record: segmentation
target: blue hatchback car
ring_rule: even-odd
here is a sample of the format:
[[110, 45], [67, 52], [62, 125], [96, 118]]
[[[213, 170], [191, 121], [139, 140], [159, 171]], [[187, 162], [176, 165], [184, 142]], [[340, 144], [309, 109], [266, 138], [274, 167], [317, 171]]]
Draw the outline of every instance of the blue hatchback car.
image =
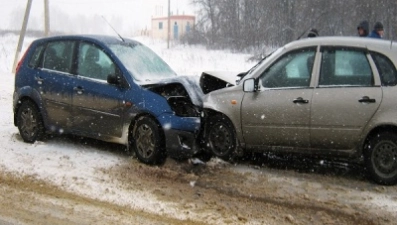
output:
[[162, 164], [167, 155], [186, 158], [191, 156], [199, 151], [197, 140], [200, 127], [200, 111], [203, 93], [194, 77], [178, 76], [162, 59], [146, 46], [133, 40], [108, 36], [79, 35], [77, 36], [57, 36], [35, 40], [28, 49], [18, 65], [15, 78], [15, 89], [13, 98], [14, 124], [18, 127], [20, 134], [25, 142], [32, 143], [43, 138], [47, 133], [64, 134], [72, 134], [126, 145], [128, 150], [133, 150], [140, 161], [149, 164]]

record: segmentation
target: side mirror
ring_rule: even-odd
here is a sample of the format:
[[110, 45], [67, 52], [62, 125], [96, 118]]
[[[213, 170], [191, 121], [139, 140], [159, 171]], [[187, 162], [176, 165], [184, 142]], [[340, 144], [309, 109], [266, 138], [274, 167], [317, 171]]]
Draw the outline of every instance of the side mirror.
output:
[[107, 82], [110, 84], [119, 85], [121, 81], [120, 76], [119, 76], [115, 74], [109, 74], [107, 77]]
[[254, 78], [250, 78], [250, 79], [245, 80], [243, 84], [243, 91], [246, 92], [253, 92], [257, 91], [255, 89], [255, 80]]

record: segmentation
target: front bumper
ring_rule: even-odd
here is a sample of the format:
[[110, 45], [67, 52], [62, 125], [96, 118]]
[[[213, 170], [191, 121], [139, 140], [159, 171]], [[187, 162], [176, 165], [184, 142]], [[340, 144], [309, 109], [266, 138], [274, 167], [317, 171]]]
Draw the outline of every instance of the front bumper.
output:
[[170, 157], [183, 159], [192, 157], [193, 155], [199, 151], [199, 146], [197, 140], [196, 134], [192, 132], [187, 131], [175, 130], [170, 129], [165, 131], [165, 138], [167, 153]]
[[161, 116], [157, 117], [163, 129], [165, 138], [165, 145], [167, 153], [170, 157], [184, 159], [191, 157], [200, 150], [197, 139], [198, 135], [200, 131], [201, 121], [200, 117], [181, 117], [174, 114], [162, 114]]

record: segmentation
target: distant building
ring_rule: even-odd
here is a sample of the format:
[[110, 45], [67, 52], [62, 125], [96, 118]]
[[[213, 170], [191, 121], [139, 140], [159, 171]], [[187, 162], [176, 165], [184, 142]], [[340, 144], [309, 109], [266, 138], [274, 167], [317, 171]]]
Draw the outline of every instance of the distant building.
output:
[[[195, 24], [195, 16], [183, 15], [172, 15], [170, 18], [170, 23], [171, 27], [170, 32], [170, 39], [173, 40], [178, 40], [187, 33], [190, 32], [193, 28]], [[152, 27], [151, 31], [152, 37], [156, 38], [167, 39], [168, 35], [168, 17], [160, 17], [158, 18], [152, 18]]]

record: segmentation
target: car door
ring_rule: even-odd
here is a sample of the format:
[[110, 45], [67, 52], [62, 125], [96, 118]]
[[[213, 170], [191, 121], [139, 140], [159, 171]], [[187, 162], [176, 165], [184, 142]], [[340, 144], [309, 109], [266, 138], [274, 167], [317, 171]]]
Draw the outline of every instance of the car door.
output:
[[259, 79], [259, 91], [251, 93], [245, 93], [242, 104], [241, 111], [243, 137], [247, 146], [253, 148], [263, 148], [264, 146], [299, 147], [308, 147], [310, 143], [310, 107], [313, 89], [310, 85], [314, 58], [316, 53], [316, 48], [305, 48], [286, 53], [282, 56], [262, 73]]
[[73, 88], [73, 126], [75, 131], [84, 135], [99, 137], [100, 136], [117, 137], [121, 137], [122, 133], [124, 106], [124, 97], [126, 90], [125, 88], [107, 83], [107, 75], [119, 73], [117, 67], [110, 56], [104, 52], [101, 48], [96, 45], [86, 42], [81, 42], [78, 47], [77, 66], [77, 78]]
[[72, 94], [73, 84], [75, 76], [71, 73], [73, 53], [75, 42], [71, 41], [52, 41], [47, 44], [42, 55], [40, 63], [37, 67], [41, 71], [35, 74], [35, 78], [39, 86], [39, 92], [41, 95], [48, 117], [48, 121], [53, 127], [50, 129], [69, 129], [72, 124]]
[[382, 99], [382, 90], [375, 78], [369, 59], [369, 55], [365, 49], [336, 47], [321, 47], [321, 53], [322, 57], [318, 85], [314, 92], [313, 96], [311, 114], [311, 147], [319, 149], [346, 150], [355, 148], [363, 129], [374, 114], [378, 108]]

